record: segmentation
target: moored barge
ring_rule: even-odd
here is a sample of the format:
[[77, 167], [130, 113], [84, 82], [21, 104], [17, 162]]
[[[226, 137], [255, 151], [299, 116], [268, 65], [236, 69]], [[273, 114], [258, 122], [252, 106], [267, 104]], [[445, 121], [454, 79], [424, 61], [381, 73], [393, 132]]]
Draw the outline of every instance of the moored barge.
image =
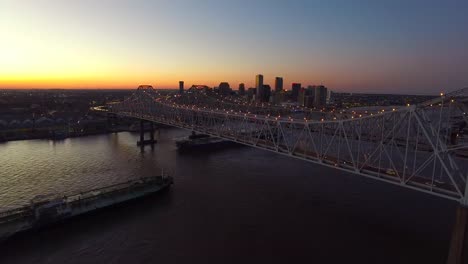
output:
[[100, 209], [152, 194], [167, 188], [173, 183], [172, 177], [162, 174], [161, 176], [147, 177], [142, 178], [91, 190], [68, 196], [48, 195], [40, 195], [33, 198], [28, 205], [5, 211], [0, 212], [0, 239], [6, 238], [16, 233], [40, 227]]

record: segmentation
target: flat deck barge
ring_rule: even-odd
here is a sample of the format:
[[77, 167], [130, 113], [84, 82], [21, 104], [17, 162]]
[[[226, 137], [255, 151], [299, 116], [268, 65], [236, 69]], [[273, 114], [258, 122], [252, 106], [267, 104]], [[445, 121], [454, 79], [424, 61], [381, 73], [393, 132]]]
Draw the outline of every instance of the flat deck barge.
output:
[[16, 233], [40, 227], [100, 209], [152, 194], [167, 188], [173, 183], [172, 177], [164, 175], [159, 176], [149, 177], [142, 178], [91, 190], [68, 196], [48, 195], [40, 195], [33, 198], [28, 205], [5, 211], [0, 211], [0, 239], [4, 239]]

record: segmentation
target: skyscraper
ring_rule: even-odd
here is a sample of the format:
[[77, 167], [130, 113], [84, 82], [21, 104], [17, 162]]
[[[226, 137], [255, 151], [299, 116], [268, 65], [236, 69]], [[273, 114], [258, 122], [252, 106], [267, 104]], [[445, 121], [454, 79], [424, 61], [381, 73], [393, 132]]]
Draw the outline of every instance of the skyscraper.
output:
[[262, 97], [263, 99], [263, 75], [259, 74], [256, 77], [256, 100], [261, 100]]
[[329, 89], [327, 89], [327, 95], [326, 102], [327, 106], [328, 104], [332, 104], [333, 102], [333, 92]]
[[292, 95], [291, 93], [292, 98], [290, 98], [294, 101], [297, 101], [298, 99], [299, 92], [301, 89], [301, 83], [292, 83]]
[[263, 87], [262, 98], [259, 100], [262, 102], [269, 102], [271, 93], [271, 89], [270, 85], [266, 84], [264, 84]]
[[275, 92], [279, 92], [283, 90], [283, 78], [281, 77], [276, 77], [275, 82]]
[[326, 105], [327, 93], [327, 89], [325, 86], [321, 85], [320, 86], [316, 86], [315, 91], [314, 106], [317, 107], [322, 107]]
[[245, 85], [244, 83], [240, 83], [239, 86], [238, 92], [240, 96], [244, 96], [245, 94]]
[[179, 93], [182, 94], [183, 94], [184, 90], [184, 81], [179, 81]]

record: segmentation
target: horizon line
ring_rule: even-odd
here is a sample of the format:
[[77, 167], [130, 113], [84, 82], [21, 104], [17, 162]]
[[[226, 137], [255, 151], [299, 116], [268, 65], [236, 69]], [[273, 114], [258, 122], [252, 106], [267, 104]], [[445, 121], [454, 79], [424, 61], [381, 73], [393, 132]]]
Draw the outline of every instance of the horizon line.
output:
[[[36, 91], [39, 90], [64, 90], [62, 91], [71, 90], [90, 90], [94, 91], [101, 90], [119, 90], [123, 91], [130, 90], [128, 91], [136, 90], [138, 87], [134, 88], [0, 88], [0, 91], [5, 90], [25, 90], [23, 91], [32, 90]], [[438, 93], [430, 94], [408, 94], [404, 93], [374, 92], [365, 92], [359, 91], [355, 92], [351, 91], [331, 91], [338, 94], [362, 94], [385, 95], [397, 95], [420, 96], [438, 96], [439, 94]], [[178, 88], [155, 88], [151, 85], [155, 90], [174, 90], [176, 91], [180, 89]], [[234, 89], [230, 88], [234, 91], [238, 91], [238, 89]], [[290, 90], [284, 89], [288, 92]], [[185, 92], [188, 89], [184, 89]], [[209, 86], [208, 86], [210, 88], [214, 88]], [[449, 92], [445, 92], [443, 93], [447, 93]]]

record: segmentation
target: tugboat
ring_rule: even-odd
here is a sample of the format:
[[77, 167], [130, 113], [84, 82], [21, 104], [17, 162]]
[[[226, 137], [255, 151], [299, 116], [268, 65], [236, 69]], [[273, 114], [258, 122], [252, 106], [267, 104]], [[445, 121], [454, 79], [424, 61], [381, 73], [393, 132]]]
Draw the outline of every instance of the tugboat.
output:
[[50, 195], [40, 195], [33, 198], [27, 206], [20, 207], [6, 211], [0, 212], [0, 239], [4, 239], [16, 233], [53, 224], [53, 223], [97, 210], [115, 205], [138, 198], [152, 194], [170, 187], [173, 182], [173, 178], [162, 173], [161, 176], [148, 177], [142, 178], [91, 190], [68, 196]]

